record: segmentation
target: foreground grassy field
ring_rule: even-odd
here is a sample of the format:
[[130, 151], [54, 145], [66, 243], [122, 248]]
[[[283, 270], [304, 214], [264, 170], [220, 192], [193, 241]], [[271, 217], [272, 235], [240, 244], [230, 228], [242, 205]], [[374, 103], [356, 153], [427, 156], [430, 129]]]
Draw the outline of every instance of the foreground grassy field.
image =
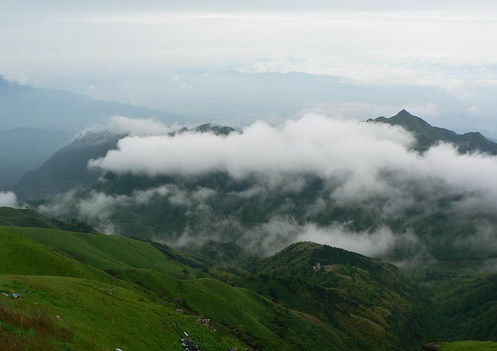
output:
[[[40, 344], [42, 350], [113, 350], [117, 347], [127, 350], [182, 350], [179, 341], [184, 330], [199, 343], [212, 350], [226, 350], [233, 346], [243, 347], [242, 343], [224, 331], [207, 328], [196, 322], [194, 315], [178, 313], [174, 305], [152, 300], [147, 296], [136, 291], [86, 279], [63, 277], [37, 276], [4, 276], [0, 277], [0, 291], [10, 296], [0, 295], [0, 305], [2, 336], [0, 343], [0, 350], [40, 350]], [[12, 297], [12, 293], [20, 295], [16, 298]]]

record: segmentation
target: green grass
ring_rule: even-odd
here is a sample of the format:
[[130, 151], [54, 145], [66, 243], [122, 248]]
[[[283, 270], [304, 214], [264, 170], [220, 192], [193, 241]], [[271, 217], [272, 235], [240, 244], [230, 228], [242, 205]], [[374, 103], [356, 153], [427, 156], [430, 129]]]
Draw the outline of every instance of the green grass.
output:
[[[148, 243], [125, 237], [63, 231], [51, 228], [0, 227], [0, 291], [8, 295], [0, 294], [0, 351], [31, 351], [112, 350], [119, 347], [125, 350], [182, 350], [178, 340], [186, 330], [206, 351], [227, 350], [234, 345], [240, 349], [287, 351], [316, 350], [351, 351], [415, 349], [417, 335], [408, 329], [420, 329], [418, 313], [427, 318], [420, 306], [413, 303], [417, 293], [396, 269], [377, 260], [335, 249], [329, 249], [313, 244], [293, 245], [289, 250], [264, 261], [260, 275], [240, 270], [230, 274], [228, 280], [239, 285], [230, 285], [175, 260], [172, 252], [159, 250]], [[455, 318], [460, 312], [442, 304], [448, 300], [453, 305], [480, 308], [481, 295], [493, 301], [480, 316], [488, 316], [484, 326], [490, 334], [493, 329], [495, 276], [482, 276], [478, 278], [447, 281], [436, 286], [436, 300], [442, 312]], [[444, 350], [455, 351], [469, 347], [490, 347], [491, 343], [466, 342], [445, 344]], [[312, 272], [314, 262], [333, 263], [336, 269], [330, 272]], [[197, 322], [197, 318], [208, 318], [212, 323], [207, 327]], [[470, 319], [468, 327], [480, 325], [481, 318]], [[491, 350], [495, 348], [466, 348], [466, 350]], [[21, 293], [21, 298], [12, 298], [11, 293]]]
[[[49, 339], [42, 341], [46, 346], [45, 350], [113, 350], [116, 346], [125, 350], [181, 350], [178, 332], [186, 331], [202, 345], [208, 345], [208, 350], [227, 350], [231, 346], [243, 347], [242, 343], [222, 330], [216, 331], [206, 328], [195, 321], [196, 316], [177, 313], [174, 305], [154, 302], [146, 296], [136, 291], [86, 279], [65, 277], [33, 276], [0, 276], [0, 291], [20, 293], [22, 297], [15, 299], [0, 294], [0, 311], [9, 311], [11, 318], [2, 318], [0, 326], [2, 330], [11, 330], [13, 336], [25, 342], [32, 340], [43, 340], [47, 334]], [[20, 323], [18, 318], [11, 317], [15, 314], [21, 315], [27, 320], [35, 320], [26, 326]], [[37, 324], [46, 324], [45, 328], [37, 328]], [[17, 350], [30, 350], [22, 347]], [[64, 337], [56, 338], [60, 333]]]
[[66, 222], [51, 218], [47, 218], [32, 210], [28, 209], [16, 209], [8, 207], [0, 207], [0, 225], [3, 226], [32, 227], [56, 229], [79, 231], [85, 231], [83, 232], [93, 231], [93, 229], [86, 224], [72, 220], [73, 221]]
[[[344, 335], [340, 334], [337, 330], [305, 315], [285, 308], [274, 303], [248, 289], [233, 287], [217, 280], [205, 278], [189, 279], [178, 279], [163, 273], [147, 270], [125, 270], [116, 272], [117, 277], [133, 282], [149, 291], [152, 291], [162, 298], [193, 314], [198, 314], [205, 318], [210, 318], [219, 325], [223, 325], [229, 328], [237, 335], [254, 347], [261, 346], [269, 350], [298, 350], [322, 347], [320, 340], [328, 340], [330, 350], [348, 350], [352, 342]], [[308, 337], [314, 335], [313, 339]]]
[[[108, 282], [112, 281], [112, 277], [100, 270], [87, 264], [66, 256], [41, 244], [21, 233], [22, 229], [18, 229], [13, 227], [0, 227], [0, 274], [41, 275], [70, 276], [75, 277], [88, 278]], [[40, 232], [45, 232], [45, 229], [39, 229]]]
[[30, 228], [0, 227], [0, 234], [2, 229], [10, 233], [15, 233], [31, 239], [62, 254], [70, 257], [103, 270], [117, 270], [134, 268], [145, 269], [149, 269], [170, 274], [178, 277], [184, 275], [186, 270], [189, 275], [196, 276], [200, 274], [195, 270], [169, 258], [157, 249], [147, 243], [129, 238], [115, 235], [111, 236], [99, 234], [79, 233], [56, 230], [52, 229]]
[[497, 342], [473, 341], [461, 341], [459, 342], [443, 343], [443, 347], [442, 347], [441, 351], [497, 351]]
[[[0, 275], [0, 291], [22, 294], [22, 298], [14, 299], [0, 295], [0, 306], [6, 317], [2, 319], [3, 340], [11, 345], [3, 345], [2, 350], [32, 350], [26, 346], [14, 348], [18, 345], [43, 345], [44, 350], [73, 350], [77, 344], [80, 350], [106, 350], [120, 347], [124, 350], [180, 350], [178, 331], [186, 330], [207, 350], [228, 350], [230, 346], [266, 350], [301, 350], [323, 348], [322, 340], [330, 341], [323, 349], [336, 350], [350, 350], [353, 342], [345, 336], [311, 316], [287, 309], [245, 288], [237, 288], [214, 279], [202, 278], [205, 274], [176, 261], [147, 243], [119, 236], [67, 232], [45, 228], [0, 227]], [[213, 328], [207, 328], [196, 322], [196, 318], [211, 318]], [[32, 328], [19, 322], [20, 319], [46, 325], [40, 329]], [[180, 307], [184, 313], [175, 312]]]

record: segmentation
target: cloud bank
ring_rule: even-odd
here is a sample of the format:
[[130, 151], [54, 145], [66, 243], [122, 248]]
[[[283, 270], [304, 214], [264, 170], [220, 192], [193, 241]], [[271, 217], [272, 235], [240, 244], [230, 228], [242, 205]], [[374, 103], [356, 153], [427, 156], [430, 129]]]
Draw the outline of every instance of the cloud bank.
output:
[[156, 134], [157, 127], [149, 134], [124, 136], [104, 157], [89, 161], [90, 169], [117, 174], [119, 179], [135, 179], [132, 184], [149, 184], [141, 189], [125, 194], [106, 189], [105, 181], [98, 188], [81, 193], [69, 192], [41, 208], [45, 213], [67, 216], [73, 214], [106, 233], [141, 234], [172, 245], [200, 245], [211, 240], [234, 242], [253, 252], [270, 254], [293, 242], [307, 240], [339, 247], [365, 254], [401, 261], [406, 257], [414, 259], [449, 258], [455, 252], [463, 252], [469, 257], [497, 253], [497, 229], [497, 186], [493, 176], [497, 171], [497, 157], [477, 153], [459, 154], [451, 144], [439, 144], [422, 154], [411, 149], [414, 137], [401, 128], [379, 123], [368, 123], [329, 117], [317, 114], [309, 114], [278, 126], [257, 122], [238, 133], [219, 135], [192, 131]]
[[326, 177], [336, 172], [353, 169], [359, 172], [371, 167], [397, 164], [410, 155], [406, 149], [413, 140], [410, 134], [399, 128], [384, 125], [332, 119], [321, 115], [309, 114], [300, 119], [286, 122], [282, 127], [274, 127], [264, 122], [257, 122], [244, 129], [243, 133], [226, 136], [218, 136], [208, 133], [189, 132], [173, 136], [165, 135], [140, 137], [134, 136], [122, 139], [118, 144], [117, 150], [112, 150], [103, 158], [90, 161], [89, 166], [120, 173], [144, 174], [151, 176], [174, 174], [194, 175], [214, 171], [226, 171], [234, 177], [239, 178], [254, 172], [263, 173], [312, 172]]
[[14, 207], [14, 208], [18, 207], [18, 204], [16, 195], [14, 192], [8, 191], [10, 192], [0, 192], [0, 207]]
[[141, 136], [162, 135], [172, 131], [169, 127], [159, 121], [148, 118], [131, 118], [123, 116], [113, 116], [109, 118], [108, 124], [102, 125], [94, 125], [82, 131], [77, 137], [82, 137], [90, 133], [108, 133], [120, 135]]
[[154, 135], [126, 137], [119, 141], [116, 150], [111, 150], [105, 157], [89, 161], [89, 167], [122, 174], [129, 173], [139, 175], [155, 176], [175, 174], [190, 176], [222, 171], [237, 179], [253, 174], [277, 176], [292, 173], [312, 173], [326, 180], [338, 176], [347, 178], [337, 197], [361, 197], [366, 194], [393, 190], [385, 184], [382, 174], [386, 172], [401, 172], [417, 178], [437, 179], [448, 185], [468, 190], [496, 193], [497, 187], [492, 175], [497, 173], [497, 157], [480, 154], [459, 154], [455, 148], [448, 144], [441, 144], [420, 155], [410, 149], [414, 138], [403, 129], [384, 124], [335, 119], [315, 114], [308, 114], [298, 120], [288, 121], [278, 128], [263, 122], [257, 122], [244, 129], [243, 133], [218, 136], [208, 133], [189, 132], [176, 135]]

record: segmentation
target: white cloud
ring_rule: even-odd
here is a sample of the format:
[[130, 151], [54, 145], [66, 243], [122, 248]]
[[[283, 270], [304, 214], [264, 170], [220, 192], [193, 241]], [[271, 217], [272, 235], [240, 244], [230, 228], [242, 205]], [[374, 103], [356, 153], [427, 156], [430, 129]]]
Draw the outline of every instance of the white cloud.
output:
[[134, 136], [163, 135], [171, 131], [170, 128], [161, 122], [150, 118], [131, 118], [123, 116], [111, 116], [107, 124], [101, 125], [95, 125], [86, 129], [80, 133], [80, 136], [93, 132], [109, 132], [113, 134], [122, 134]]
[[401, 241], [408, 244], [416, 244], [420, 241], [413, 233], [395, 234], [388, 228], [384, 227], [374, 231], [358, 232], [354, 232], [339, 224], [325, 228], [321, 228], [313, 224], [308, 224], [302, 228], [301, 233], [296, 237], [295, 241], [311, 241], [317, 243], [333, 246], [370, 256], [381, 256], [397, 245]]
[[83, 195], [74, 191], [69, 191], [56, 197], [54, 201], [41, 205], [38, 209], [40, 212], [48, 215], [62, 217], [74, 216], [93, 225], [100, 231], [107, 234], [120, 234], [120, 229], [113, 221], [112, 217], [121, 209], [133, 206], [147, 204], [155, 197], [165, 197], [172, 194], [174, 195], [179, 191], [173, 186], [160, 186], [144, 190], [137, 190], [129, 195], [109, 195], [101, 192], [93, 191]]
[[7, 207], [18, 207], [18, 204], [16, 195], [14, 192], [8, 191], [10, 192], [0, 192], [0, 207], [4, 206]]
[[[65, 62], [66, 73], [95, 71], [101, 74], [102, 65], [109, 71], [127, 71], [158, 72], [165, 67], [211, 67], [234, 68], [257, 63], [252, 69], [276, 71], [296, 71], [334, 75], [362, 83], [389, 84], [409, 84], [440, 87], [456, 94], [466, 94], [466, 78], [464, 70], [470, 68], [476, 79], [479, 67], [497, 64], [497, 49], [491, 43], [497, 29], [496, 11], [489, 11], [484, 7], [451, 6], [447, 4], [424, 11], [409, 11], [409, 7], [389, 5], [375, 11], [363, 3], [360, 11], [335, 11], [342, 6], [335, 3], [326, 10], [309, 6], [309, 10], [297, 12], [280, 5], [278, 11], [237, 11], [236, 6], [229, 11], [182, 12], [166, 10], [147, 10], [96, 15], [85, 13], [64, 14], [62, 18], [58, 11], [41, 13], [35, 18], [19, 13], [12, 13], [14, 19], [3, 25], [18, 35], [0, 34], [5, 50], [0, 57], [0, 63], [11, 77], [27, 71], [35, 72], [44, 71], [60, 73], [60, 63]], [[256, 61], [269, 56], [269, 62]], [[287, 57], [295, 57], [299, 60], [288, 61]], [[449, 67], [458, 68], [450, 72]]]
[[[433, 254], [418, 238], [437, 241], [430, 229], [423, 229], [426, 218], [436, 213], [464, 223], [461, 232], [454, 233], [453, 244], [470, 243], [476, 248], [475, 241], [490, 242], [495, 236], [494, 216], [497, 198], [497, 186], [493, 177], [497, 172], [497, 157], [478, 153], [461, 154], [450, 144], [439, 144], [420, 154], [411, 149], [413, 137], [403, 129], [380, 123], [368, 123], [349, 119], [331, 118], [316, 114], [308, 114], [299, 119], [288, 121], [277, 127], [259, 121], [239, 132], [222, 137], [207, 133], [188, 132], [174, 135], [125, 136], [105, 157], [90, 162], [90, 166], [122, 174], [129, 173], [148, 176], [179, 175], [184, 183], [137, 191], [130, 195], [110, 195], [92, 192], [82, 200], [72, 196], [71, 201], [55, 200], [51, 213], [74, 206], [79, 218], [100, 222], [107, 231], [119, 229], [111, 227], [112, 217], [120, 208], [149, 203], [154, 196], [165, 197], [170, 205], [185, 207], [185, 227], [170, 240], [170, 244], [202, 243], [209, 240], [232, 241], [255, 252], [272, 253], [291, 242], [309, 240], [331, 245], [370, 255], [383, 255], [398, 247], [423, 258]], [[222, 196], [235, 210], [247, 202], [257, 206], [258, 201], [275, 200], [270, 213], [258, 215], [255, 223], [246, 224], [234, 213], [216, 210], [210, 202], [213, 197]], [[222, 171], [250, 187], [220, 195], [217, 190], [190, 185], [206, 173]], [[354, 210], [342, 218], [340, 212], [334, 220], [333, 209]], [[297, 200], [294, 195], [303, 191], [307, 199]], [[451, 232], [459, 222], [451, 222]], [[390, 225], [402, 227], [395, 232]], [[468, 239], [474, 231], [475, 239]]]
[[406, 148], [414, 139], [402, 129], [383, 124], [372, 124], [355, 121], [332, 119], [321, 115], [309, 114], [298, 120], [287, 121], [281, 128], [273, 127], [264, 122], [257, 122], [243, 130], [243, 134], [232, 134], [228, 136], [218, 136], [208, 133], [196, 133], [192, 132], [171, 136], [167, 135], [139, 137], [127, 137], [119, 141], [117, 150], [111, 150], [104, 158], [90, 161], [90, 167], [97, 167], [121, 173], [147, 174], [151, 176], [175, 173], [192, 175], [219, 170], [225, 170], [235, 177], [243, 177], [252, 172], [275, 174], [290, 172], [313, 172], [325, 177], [338, 172], [346, 172], [352, 170], [356, 173], [366, 175], [374, 164], [380, 167], [402, 160], [408, 153]]
[[[232, 134], [228, 136], [218, 136], [208, 133], [189, 132], [173, 136], [163, 135], [126, 137], [119, 142], [116, 150], [111, 150], [105, 157], [90, 161], [90, 167], [124, 173], [144, 174], [151, 176], [170, 174], [195, 175], [216, 171], [225, 171], [237, 179], [252, 174], [263, 174], [272, 179], [274, 184], [280, 184], [286, 173], [310, 173], [325, 178], [346, 176], [347, 182], [334, 194], [337, 199], [364, 196], [389, 191], [389, 187], [380, 176], [382, 171], [404, 171], [415, 177], [439, 179], [448, 185], [462, 189], [497, 193], [497, 188], [492, 175], [497, 173], [497, 157], [480, 154], [460, 155], [453, 146], [444, 144], [433, 147], [422, 156], [408, 149], [413, 140], [410, 134], [400, 128], [387, 125], [329, 118], [315, 114], [308, 114], [298, 120], [288, 121], [278, 128], [258, 121], [245, 129], [242, 134]], [[301, 188], [302, 184], [295, 182], [287, 185]]]

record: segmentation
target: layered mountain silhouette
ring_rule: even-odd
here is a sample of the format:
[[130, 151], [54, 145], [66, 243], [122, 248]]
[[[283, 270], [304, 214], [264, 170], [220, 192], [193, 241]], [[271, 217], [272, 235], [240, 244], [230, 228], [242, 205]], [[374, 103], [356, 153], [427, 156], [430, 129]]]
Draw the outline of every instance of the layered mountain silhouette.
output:
[[413, 134], [416, 139], [416, 143], [415, 148], [422, 152], [427, 150], [432, 146], [438, 143], [443, 142], [454, 144], [461, 153], [472, 152], [480, 152], [497, 155], [497, 144], [489, 140], [478, 132], [470, 132], [463, 134], [458, 134], [450, 130], [433, 126], [421, 118], [413, 115], [406, 110], [402, 110], [397, 114], [389, 118], [384, 117], [380, 117], [373, 119], [369, 119], [368, 122], [377, 122], [400, 126]]
[[172, 122], [180, 121], [181, 117], [150, 109], [127, 104], [96, 100], [82, 95], [63, 90], [36, 88], [11, 82], [0, 76], [0, 119], [2, 123], [1, 128], [5, 130], [21, 127], [62, 130], [69, 131], [75, 133], [93, 123], [100, 123], [109, 116], [118, 115], [123, 115], [131, 117], [153, 117]]
[[[89, 170], [87, 166], [90, 159], [97, 159], [106, 155], [109, 150], [116, 148], [118, 141], [127, 135], [123, 134], [116, 134], [105, 132], [89, 132], [77, 138], [68, 145], [59, 150], [37, 169], [38, 170], [27, 172], [12, 188], [22, 200], [34, 200], [46, 198], [72, 189], [79, 189], [93, 185], [101, 175], [99, 172]], [[194, 131], [202, 133], [212, 133], [216, 135], [228, 135], [236, 130], [231, 127], [208, 123], [190, 129], [185, 127], [171, 133], [171, 135], [188, 131]]]
[[26, 172], [36, 170], [55, 152], [66, 145], [71, 141], [72, 133], [56, 130], [48, 130], [24, 127], [7, 130], [0, 130], [0, 187], [11, 185], [19, 180]]

